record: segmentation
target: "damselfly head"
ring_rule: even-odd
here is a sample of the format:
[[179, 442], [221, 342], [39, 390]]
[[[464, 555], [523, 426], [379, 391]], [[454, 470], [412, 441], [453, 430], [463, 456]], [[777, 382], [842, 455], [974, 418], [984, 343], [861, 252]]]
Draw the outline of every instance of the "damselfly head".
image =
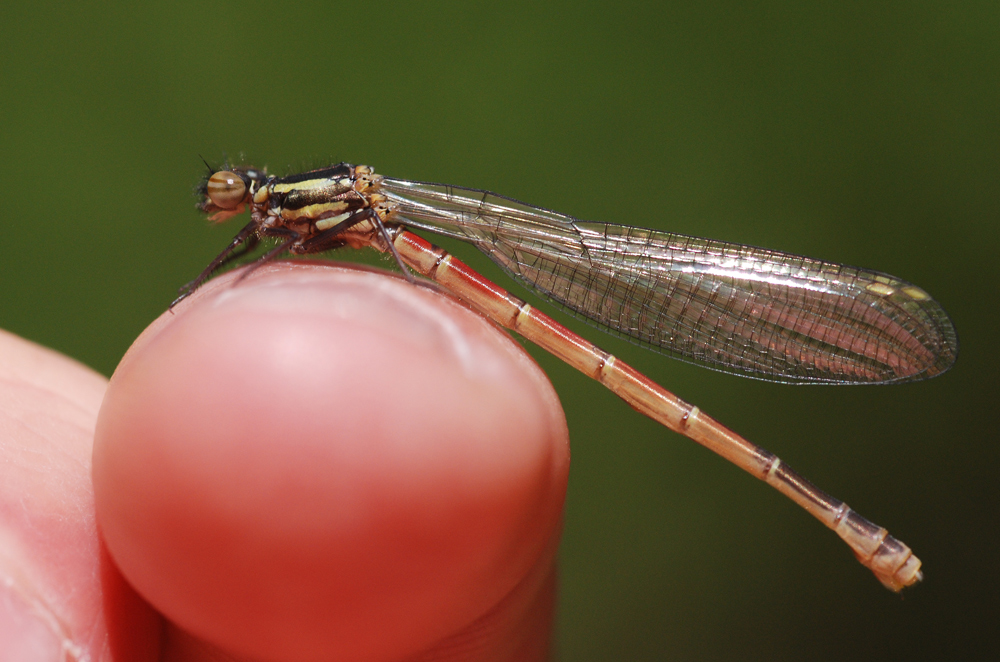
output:
[[232, 210], [245, 200], [248, 189], [247, 183], [236, 173], [229, 171], [219, 171], [209, 177], [206, 188], [206, 194], [211, 203], [220, 209]]
[[265, 172], [256, 168], [234, 167], [230, 169], [222, 169], [210, 172], [199, 187], [198, 191], [203, 198], [197, 207], [208, 215], [209, 221], [222, 222], [244, 211], [253, 193], [261, 187], [267, 177]]

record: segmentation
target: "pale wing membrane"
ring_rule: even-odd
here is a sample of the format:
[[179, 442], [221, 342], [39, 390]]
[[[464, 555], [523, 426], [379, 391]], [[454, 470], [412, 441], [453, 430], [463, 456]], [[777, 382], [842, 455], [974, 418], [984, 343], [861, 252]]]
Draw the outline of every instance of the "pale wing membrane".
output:
[[619, 225], [585, 222], [483, 191], [386, 178], [382, 189], [412, 226], [472, 242], [519, 282], [606, 330], [668, 355], [721, 371], [775, 381], [801, 383], [884, 383], [925, 379], [949, 369], [958, 351], [953, 325], [939, 304], [917, 287], [886, 274], [753, 247]]

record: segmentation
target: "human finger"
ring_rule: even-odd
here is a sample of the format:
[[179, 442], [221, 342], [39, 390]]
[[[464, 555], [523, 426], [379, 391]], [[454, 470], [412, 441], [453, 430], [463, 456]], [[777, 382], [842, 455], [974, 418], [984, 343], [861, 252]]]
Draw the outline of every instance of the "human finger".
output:
[[[115, 373], [98, 424], [94, 474], [99, 521], [114, 558], [140, 592], [186, 633], [236, 655], [267, 659], [400, 659], [460, 637], [485, 617], [497, 630], [479, 645], [511, 645], [525, 615], [552, 601], [552, 570], [568, 467], [567, 432], [558, 401], [545, 376], [516, 343], [482, 318], [442, 294], [367, 270], [282, 262], [233, 285], [236, 274], [213, 281], [173, 316], [160, 319], [134, 346]], [[534, 628], [535, 647], [547, 646], [547, 633]]]

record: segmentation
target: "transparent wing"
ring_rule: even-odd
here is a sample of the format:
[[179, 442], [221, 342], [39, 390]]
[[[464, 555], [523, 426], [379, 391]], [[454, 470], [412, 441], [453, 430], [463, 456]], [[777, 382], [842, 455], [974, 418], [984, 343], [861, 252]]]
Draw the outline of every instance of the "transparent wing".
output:
[[949, 369], [957, 356], [957, 339], [953, 325], [941, 306], [920, 288], [887, 274], [754, 247], [619, 225], [585, 222], [484, 191], [386, 178], [381, 188], [410, 226], [472, 242], [516, 280], [570, 312], [611, 333], [677, 358], [725, 372], [774, 381], [798, 383], [887, 383], [926, 379]]

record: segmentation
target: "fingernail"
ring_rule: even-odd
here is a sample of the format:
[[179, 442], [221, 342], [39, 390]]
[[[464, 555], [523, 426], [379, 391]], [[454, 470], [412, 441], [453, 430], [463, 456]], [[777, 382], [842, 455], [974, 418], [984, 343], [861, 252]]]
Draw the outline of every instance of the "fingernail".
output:
[[64, 637], [53, 629], [53, 619], [35, 605], [31, 604], [11, 584], [0, 581], [0, 656], [5, 660], [16, 660], [20, 662], [57, 662], [67, 659], [75, 659], [64, 647]]
[[306, 313], [311, 317], [321, 317], [362, 327], [365, 333], [384, 335], [398, 352], [404, 343], [414, 351], [437, 352], [444, 356], [451, 355], [472, 376], [491, 379], [507, 373], [505, 360], [498, 359], [493, 345], [475, 342], [470, 320], [483, 321], [476, 315], [469, 316], [464, 309], [454, 314], [442, 315], [441, 308], [452, 303], [433, 302], [434, 293], [411, 287], [404, 281], [366, 271], [347, 268], [311, 269], [286, 267], [284, 271], [263, 273], [249, 286], [229, 288], [220, 292], [212, 304], [214, 308], [243, 307], [256, 311], [263, 309], [288, 314]]

